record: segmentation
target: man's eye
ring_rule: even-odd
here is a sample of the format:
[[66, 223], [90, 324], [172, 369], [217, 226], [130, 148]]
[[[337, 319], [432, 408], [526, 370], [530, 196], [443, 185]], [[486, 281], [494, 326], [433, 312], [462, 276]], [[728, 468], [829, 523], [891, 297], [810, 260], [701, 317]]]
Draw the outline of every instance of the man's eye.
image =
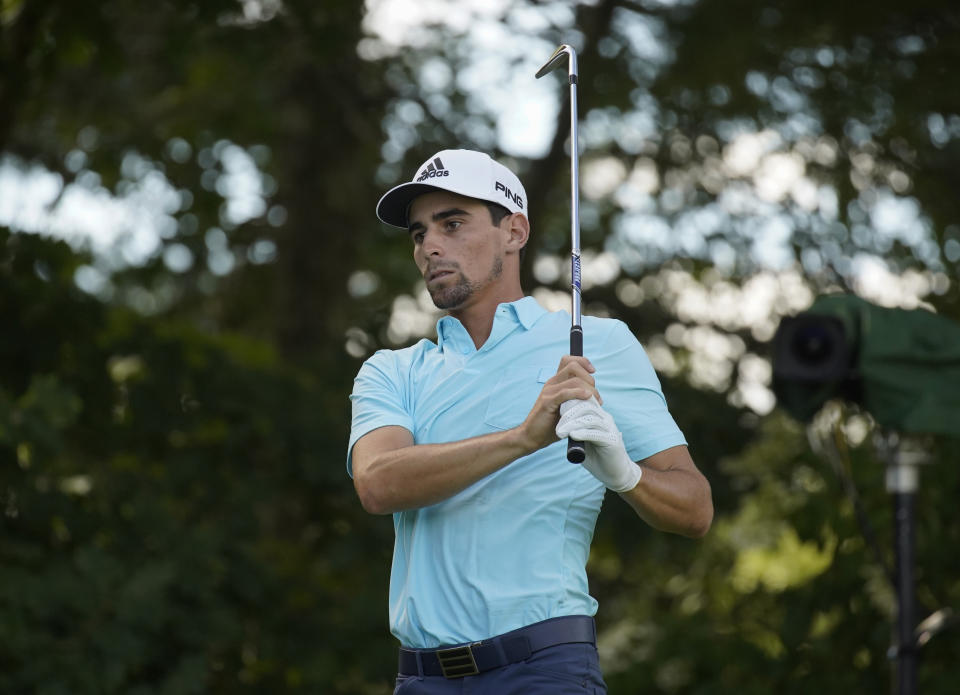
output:
[[447, 222], [447, 228], [453, 230], [458, 228], [462, 223], [459, 221], [453, 220], [451, 220]]
[[415, 244], [421, 244], [423, 240], [424, 234], [423, 232], [417, 232], [412, 235], [412, 238]]

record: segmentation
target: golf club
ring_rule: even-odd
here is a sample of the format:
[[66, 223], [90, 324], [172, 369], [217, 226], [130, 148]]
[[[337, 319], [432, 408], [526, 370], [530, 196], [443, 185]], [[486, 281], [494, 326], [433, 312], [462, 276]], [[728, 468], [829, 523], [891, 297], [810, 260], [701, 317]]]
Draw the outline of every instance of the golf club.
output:
[[[570, 355], [583, 356], [583, 333], [581, 323], [581, 267], [580, 248], [578, 150], [577, 87], [578, 74], [576, 50], [567, 44], [562, 44], [536, 74], [538, 79], [560, 65], [566, 56], [568, 67], [568, 80], [570, 87], [570, 148], [571, 170], [571, 281], [572, 301], [570, 341]], [[583, 442], [568, 437], [567, 459], [572, 463], [582, 463], [585, 458], [585, 450]]]

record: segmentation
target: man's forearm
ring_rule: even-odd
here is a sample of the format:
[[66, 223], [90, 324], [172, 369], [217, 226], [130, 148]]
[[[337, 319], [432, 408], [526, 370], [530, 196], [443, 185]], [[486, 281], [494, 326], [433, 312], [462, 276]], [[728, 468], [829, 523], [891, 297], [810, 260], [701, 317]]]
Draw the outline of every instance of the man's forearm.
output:
[[427, 506], [443, 501], [515, 460], [535, 450], [518, 428], [480, 436], [450, 443], [410, 445], [378, 453], [370, 458], [357, 473], [355, 483], [364, 508], [371, 513], [384, 514]]
[[622, 436], [613, 417], [603, 409], [598, 401], [591, 399], [565, 403], [561, 407], [562, 414], [555, 431], [558, 437], [570, 436], [587, 442], [587, 457], [582, 465], [609, 488], [621, 494], [642, 519], [657, 529], [693, 537], [703, 537], [712, 523], [713, 509], [709, 483], [696, 467], [685, 445], [672, 446], [647, 457], [640, 463], [635, 463], [625, 447]]
[[642, 519], [657, 529], [694, 538], [702, 537], [709, 530], [713, 517], [712, 495], [709, 483], [698, 471], [687, 468], [664, 468], [644, 465], [641, 481], [633, 489], [620, 494]]

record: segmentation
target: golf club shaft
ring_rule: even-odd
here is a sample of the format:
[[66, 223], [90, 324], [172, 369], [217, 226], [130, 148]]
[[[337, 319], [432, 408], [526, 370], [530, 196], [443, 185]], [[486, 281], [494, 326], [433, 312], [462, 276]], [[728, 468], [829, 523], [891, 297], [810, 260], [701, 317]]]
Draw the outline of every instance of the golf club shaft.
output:
[[[577, 98], [577, 77], [576, 55], [571, 47], [569, 80], [570, 100], [570, 143], [571, 177], [571, 309], [570, 355], [583, 356], [583, 333], [581, 323], [581, 264], [579, 198], [579, 166]], [[583, 442], [568, 437], [567, 458], [572, 463], [582, 463], [585, 458], [585, 447]]]
[[[581, 265], [580, 250], [578, 142], [577, 91], [578, 72], [576, 52], [571, 46], [564, 44], [559, 47], [543, 67], [537, 73], [535, 77], [539, 78], [560, 64], [566, 55], [568, 64], [568, 80], [570, 92], [570, 143], [571, 177], [571, 312], [570, 355], [583, 356], [583, 333], [581, 323]], [[586, 457], [584, 443], [568, 437], [567, 458], [572, 463], [582, 463]]]

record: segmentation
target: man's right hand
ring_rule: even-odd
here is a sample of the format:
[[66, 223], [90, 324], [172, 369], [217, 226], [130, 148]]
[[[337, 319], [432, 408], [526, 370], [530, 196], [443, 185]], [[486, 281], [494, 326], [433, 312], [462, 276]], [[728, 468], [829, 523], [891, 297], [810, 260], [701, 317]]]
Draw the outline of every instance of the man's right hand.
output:
[[529, 414], [519, 428], [524, 441], [530, 453], [558, 441], [555, 430], [560, 416], [560, 404], [570, 400], [588, 400], [593, 396], [602, 404], [602, 400], [596, 388], [592, 374], [596, 370], [586, 357], [566, 355], [561, 360], [556, 373], [546, 382]]

